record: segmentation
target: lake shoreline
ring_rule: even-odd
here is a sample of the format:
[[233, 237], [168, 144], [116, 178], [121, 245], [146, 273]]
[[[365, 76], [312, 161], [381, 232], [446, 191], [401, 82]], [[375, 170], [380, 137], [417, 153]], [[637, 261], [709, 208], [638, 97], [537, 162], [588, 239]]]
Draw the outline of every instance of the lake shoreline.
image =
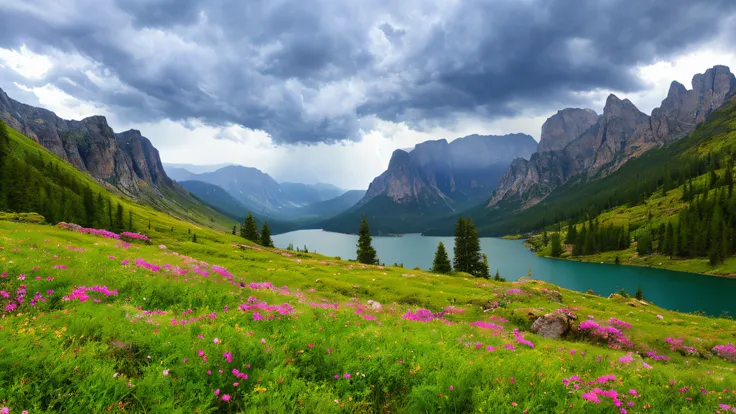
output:
[[[642, 258], [637, 256], [633, 258], [633, 248], [622, 251], [612, 251], [590, 255], [573, 257], [569, 252], [570, 249], [565, 245], [567, 251], [560, 257], [553, 257], [544, 250], [536, 250], [534, 245], [526, 240], [523, 245], [539, 257], [573, 262], [635, 267], [666, 270], [675, 272], [686, 273], [723, 279], [736, 280], [736, 273], [716, 273], [697, 270], [694, 266], [701, 267], [704, 265], [709, 266], [707, 259], [673, 259], [669, 257], [656, 254], [649, 255]], [[621, 256], [627, 257], [630, 259], [621, 260], [617, 264], [614, 259]], [[632, 258], [641, 260], [631, 262]]]
[[[685, 312], [702, 312], [714, 316], [736, 314], [736, 303], [732, 299], [732, 292], [736, 291], [736, 278], [722, 277], [702, 277], [701, 272], [634, 264], [619, 266], [614, 264], [615, 255], [608, 260], [587, 261], [583, 260], [552, 260], [548, 257], [536, 254], [524, 245], [524, 240], [513, 240], [483, 237], [481, 241], [481, 250], [488, 255], [491, 274], [495, 274], [498, 268], [501, 277], [512, 282], [531, 273], [531, 277], [582, 293], [592, 290], [603, 297], [624, 290], [632, 294], [641, 286], [647, 299], [667, 309]], [[427, 236], [415, 233], [397, 237], [373, 237], [373, 246], [376, 250], [380, 262], [390, 266], [395, 263], [403, 268], [410, 278], [414, 268], [427, 269], [431, 267], [437, 243], [444, 242], [451, 260], [453, 255], [453, 237]], [[277, 247], [284, 248], [291, 243], [295, 246], [307, 246], [309, 251], [332, 257], [339, 257], [343, 260], [355, 259], [358, 236], [314, 229], [297, 231], [272, 237]]]

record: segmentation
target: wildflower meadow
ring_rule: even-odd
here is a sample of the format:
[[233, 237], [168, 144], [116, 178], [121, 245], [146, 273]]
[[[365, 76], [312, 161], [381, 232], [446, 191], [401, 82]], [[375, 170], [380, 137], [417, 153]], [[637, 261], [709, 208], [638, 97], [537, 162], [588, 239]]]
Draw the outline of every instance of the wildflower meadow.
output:
[[[204, 237], [197, 243], [176, 236], [112, 233], [65, 224], [58, 227], [0, 222], [0, 413], [94, 412], [149, 413], [283, 412], [560, 413], [736, 413], [736, 321], [674, 312], [615, 295], [608, 298], [566, 290], [539, 281], [497, 282], [470, 277], [440, 275], [394, 267], [363, 265], [327, 257], [250, 245], [235, 236]], [[572, 321], [569, 331], [560, 339], [544, 338], [530, 331], [539, 316], [558, 314]]]

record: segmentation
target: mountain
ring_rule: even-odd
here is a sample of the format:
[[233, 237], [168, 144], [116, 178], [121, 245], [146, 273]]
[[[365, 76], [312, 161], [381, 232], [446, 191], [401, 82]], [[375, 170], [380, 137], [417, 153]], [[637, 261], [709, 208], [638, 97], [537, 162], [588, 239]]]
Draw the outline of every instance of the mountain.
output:
[[32, 139], [62, 159], [82, 171], [88, 172], [91, 176], [114, 187], [133, 198], [150, 189], [159, 192], [160, 185], [169, 186], [173, 184], [164, 171], [157, 151], [147, 138], [143, 137], [139, 131], [131, 130], [118, 134], [114, 133], [103, 116], [92, 116], [79, 121], [61, 119], [50, 111], [21, 103], [8, 97], [4, 91], [0, 90], [0, 118], [12, 128]]
[[190, 196], [188, 192], [176, 185], [167, 175], [160, 160], [159, 152], [145, 136], [135, 129], [116, 134], [103, 116], [92, 116], [79, 121], [65, 120], [50, 111], [21, 103], [10, 98], [0, 89], [0, 117], [13, 131], [17, 131], [19, 145], [26, 140], [33, 141], [62, 161], [68, 163], [77, 170], [86, 173], [111, 192], [123, 194], [142, 204], [147, 205], [176, 217], [205, 225], [226, 228], [232, 220], [206, 206]]
[[[347, 192], [343, 189], [331, 184], [325, 183], [316, 183], [311, 185], [311, 187], [318, 191], [320, 195], [322, 201], [330, 200], [339, 196]], [[357, 190], [350, 190], [353, 191], [359, 191]]]
[[185, 170], [191, 173], [198, 174], [215, 171], [222, 168], [236, 164], [229, 163], [225, 163], [205, 165], [200, 165], [181, 163], [162, 163], [167, 172], [170, 177], [175, 180], [179, 181], [179, 179], [175, 178], [172, 174], [170, 170], [174, 169], [179, 170]]
[[363, 199], [354, 207], [326, 223], [325, 229], [346, 232], [354, 232], [362, 215], [368, 215], [372, 230], [375, 234], [418, 232], [424, 230], [426, 223], [441, 216], [455, 213], [486, 200], [513, 159], [521, 157], [528, 157], [537, 149], [537, 143], [531, 136], [523, 134], [511, 134], [502, 136], [488, 136], [472, 135], [449, 142], [444, 139], [420, 143], [410, 152], [399, 150], [394, 151], [387, 170], [372, 181]]
[[354, 206], [363, 198], [366, 193], [364, 190], [350, 190], [334, 198], [307, 205], [297, 210], [298, 214], [305, 216], [313, 216], [330, 218], [343, 212]]
[[[234, 165], [230, 165], [213, 171], [200, 174], [193, 173], [186, 169], [170, 166], [166, 168], [176, 181], [196, 181], [211, 184], [220, 187], [245, 207], [245, 211], [251, 211], [266, 217], [286, 220], [308, 215], [312, 216], [314, 211], [318, 211], [320, 207], [306, 211], [300, 210], [310, 205], [330, 200], [341, 195], [346, 191], [332, 185], [323, 183], [311, 185], [300, 183], [287, 182], [279, 183], [269, 175], [255, 168]], [[333, 211], [336, 206], [343, 205], [338, 201], [326, 210]]]
[[[221, 187], [201, 181], [192, 180], [177, 183], [201, 201], [209, 206], [241, 223], [249, 211], [248, 207], [237, 200]], [[292, 222], [280, 220], [254, 213], [257, 222], [260, 228], [264, 220], [268, 221], [272, 234], [277, 234], [292, 231], [297, 229], [310, 227], [309, 223], [301, 222]]]
[[198, 174], [192, 172], [184, 168], [178, 167], [174, 167], [167, 165], [169, 164], [165, 164], [165, 169], [169, 177], [174, 180], [178, 182], [188, 181], [192, 180], [196, 180]]
[[489, 201], [488, 206], [510, 209], [525, 209], [537, 204], [557, 188], [574, 178], [585, 181], [609, 175], [630, 160], [639, 156], [652, 149], [677, 141], [691, 132], [706, 119], [708, 115], [721, 106], [726, 98], [736, 90], [736, 79], [727, 66], [714, 66], [702, 74], [695, 75], [692, 80], [692, 89], [688, 90], [679, 82], [672, 82], [667, 96], [659, 107], [653, 110], [651, 116], [642, 113], [628, 99], [622, 100], [614, 95], [608, 97], [602, 115], [598, 118], [592, 110], [568, 108], [561, 111], [551, 117], [544, 123], [538, 151], [528, 159], [514, 160]]

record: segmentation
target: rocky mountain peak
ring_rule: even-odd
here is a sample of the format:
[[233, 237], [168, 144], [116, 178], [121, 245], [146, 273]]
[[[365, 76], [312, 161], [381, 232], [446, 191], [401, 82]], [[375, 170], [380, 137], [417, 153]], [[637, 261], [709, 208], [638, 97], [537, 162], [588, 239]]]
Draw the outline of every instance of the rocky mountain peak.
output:
[[598, 114], [591, 109], [567, 108], [559, 111], [554, 115], [547, 119], [543, 125], [537, 152], [558, 151], [564, 149], [571, 142], [596, 123], [598, 119]]
[[[10, 98], [0, 89], [0, 117], [10, 126], [32, 139], [81, 171], [86, 171], [101, 182], [114, 187], [133, 197], [139, 196], [145, 187], [156, 189], [159, 184], [172, 184], [163, 169], [158, 152], [148, 140], [140, 135], [139, 131], [132, 130], [116, 135], [104, 116], [93, 116], [78, 120], [65, 120], [50, 111], [21, 103]], [[142, 180], [147, 185], [140, 185]]]

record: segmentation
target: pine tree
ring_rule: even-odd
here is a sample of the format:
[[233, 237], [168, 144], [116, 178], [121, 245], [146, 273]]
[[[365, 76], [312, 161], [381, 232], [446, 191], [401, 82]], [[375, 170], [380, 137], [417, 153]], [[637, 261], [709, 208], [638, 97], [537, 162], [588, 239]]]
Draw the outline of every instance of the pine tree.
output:
[[733, 172], [734, 164], [732, 158], [729, 157], [726, 168], [724, 179], [724, 183], [728, 189], [728, 195], [730, 198], [733, 192], [734, 181]]
[[483, 277], [488, 275], [489, 271], [487, 265], [484, 265], [479, 238], [475, 224], [471, 218], [467, 218], [466, 222], [467, 230], [467, 246], [469, 265], [469, 273], [477, 277]]
[[548, 234], [546, 230], [543, 231], [543, 236], [542, 240], [543, 246], [545, 246], [546, 247], [549, 242], [549, 238]]
[[151, 228], [151, 221], [149, 218], [148, 222], [148, 226], [147, 227], [150, 232]]
[[123, 207], [119, 202], [117, 205], [117, 207], [115, 225], [115, 231], [118, 232], [123, 231], [124, 221], [123, 223], [124, 218], [124, 214]]
[[193, 243], [197, 243], [197, 236], [195, 232], [192, 236], [192, 241]]
[[85, 217], [85, 227], [94, 227], [96, 215], [95, 206], [94, 196], [88, 185], [83, 192], [83, 201]]
[[134, 231], [133, 224], [133, 215], [132, 211], [129, 210], [129, 218], [128, 229], [131, 233], [132, 232]]
[[372, 238], [370, 234], [369, 225], [366, 216], [363, 216], [360, 224], [359, 233], [359, 238], [357, 246], [357, 259], [359, 263], [374, 265], [374, 264], [378, 264], [378, 260], [376, 252], [372, 245]]
[[651, 235], [649, 231], [643, 231], [638, 235], [637, 240], [638, 241], [637, 246], [637, 253], [641, 256], [649, 255], [652, 251], [652, 242]]
[[266, 247], [274, 247], [274, 245], [273, 241], [271, 237], [270, 229], [268, 225], [267, 221], [264, 221], [261, 232], [260, 233], [260, 244]]
[[448, 256], [447, 252], [443, 243], [439, 241], [437, 248], [434, 258], [432, 269], [433, 272], [446, 274], [452, 272], [452, 267], [450, 262]]
[[562, 253], [562, 247], [560, 239], [560, 234], [558, 233], [553, 233], [551, 237], [551, 256], [554, 257], [559, 257]]
[[237, 227], [235, 224], [232, 229], [232, 235], [235, 235], [237, 231]]
[[456, 271], [460, 271], [468, 273], [470, 269], [468, 264], [469, 260], [467, 250], [467, 225], [464, 218], [460, 217], [457, 222], [456, 225], [454, 237], [454, 251], [453, 266]]
[[644, 300], [644, 297], [641, 285], [639, 285], [635, 294], [635, 298], [638, 300]]
[[577, 234], [576, 227], [573, 223], [568, 226], [568, 231], [564, 243], [566, 244], [570, 244], [574, 245], [576, 241]]
[[482, 256], [482, 261], [480, 265], [479, 271], [477, 275], [479, 277], [485, 278], [486, 279], [490, 279], [490, 272], [489, 267], [488, 258], [487, 254], [483, 253]]
[[241, 236], [250, 241], [255, 242], [259, 242], [260, 239], [257, 225], [254, 217], [250, 211], [242, 223], [241, 230]]

